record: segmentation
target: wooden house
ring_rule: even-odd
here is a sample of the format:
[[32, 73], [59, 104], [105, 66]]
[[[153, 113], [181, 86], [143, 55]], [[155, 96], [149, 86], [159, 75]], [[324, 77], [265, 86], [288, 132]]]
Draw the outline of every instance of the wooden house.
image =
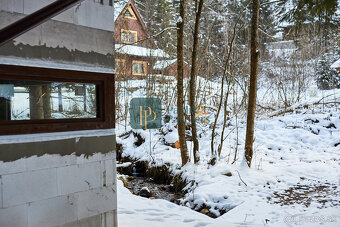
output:
[[129, 0], [127, 1], [121, 1], [115, 4], [115, 14], [114, 18], [115, 22], [114, 36], [115, 44], [115, 51], [116, 73], [118, 80], [124, 78], [124, 79], [131, 78], [141, 79], [152, 73], [155, 62], [169, 57], [165, 52], [157, 48], [155, 42], [151, 37], [143, 20], [137, 9], [133, 0]]
[[[160, 74], [168, 76], [172, 76], [177, 77], [177, 59], [170, 60], [166, 59], [164, 60], [158, 60], [155, 64], [153, 68], [154, 70], [153, 69], [154, 74]], [[188, 77], [190, 73], [190, 66], [186, 63], [184, 63], [184, 77]]]
[[339, 59], [331, 65], [331, 68], [336, 70], [339, 71], [340, 71], [340, 59]]

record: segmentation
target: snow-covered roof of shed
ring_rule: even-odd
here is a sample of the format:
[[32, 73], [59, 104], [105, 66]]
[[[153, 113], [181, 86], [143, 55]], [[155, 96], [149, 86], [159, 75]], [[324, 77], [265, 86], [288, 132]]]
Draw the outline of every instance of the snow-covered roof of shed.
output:
[[129, 1], [130, 0], [119, 0], [119, 1], [114, 3], [114, 21], [116, 21], [116, 20], [119, 16]]
[[340, 59], [339, 59], [331, 65], [331, 68], [340, 68]]
[[265, 43], [266, 48], [270, 50], [279, 49], [292, 49], [296, 50], [297, 48], [293, 40], [285, 40], [281, 41], [278, 41]]
[[159, 69], [157, 70], [163, 69], [171, 65], [177, 61], [177, 59], [172, 59], [174, 60], [160, 60], [155, 63], [154, 68], [155, 69]]
[[132, 45], [122, 44], [115, 44], [115, 52], [120, 54], [137, 56], [146, 57], [154, 57], [165, 58], [169, 58], [170, 56], [162, 50], [160, 49], [152, 49], [144, 47]]

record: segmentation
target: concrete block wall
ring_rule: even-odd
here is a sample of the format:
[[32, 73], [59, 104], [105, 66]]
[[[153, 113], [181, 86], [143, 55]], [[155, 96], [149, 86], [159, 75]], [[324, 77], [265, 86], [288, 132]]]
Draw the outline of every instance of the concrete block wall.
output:
[[[75, 226], [79, 226], [108, 227], [117, 226], [116, 214], [117, 206], [115, 162], [115, 153], [113, 148], [110, 152], [100, 150], [102, 141], [96, 132], [92, 135], [98, 139], [98, 147], [97, 151], [93, 151], [93, 155], [86, 157], [83, 155], [77, 156], [75, 153], [63, 156], [47, 152], [43, 155], [39, 157], [35, 155], [8, 162], [0, 161], [0, 227], [22, 227]], [[0, 149], [4, 152], [7, 140], [0, 136]], [[31, 147], [29, 142], [25, 141], [28, 145], [27, 149], [34, 147], [38, 147], [41, 142], [37, 141], [32, 142]], [[75, 144], [79, 139], [79, 135], [72, 136], [68, 133], [67, 140], [74, 139]], [[66, 139], [61, 139], [53, 142], [62, 146]], [[112, 134], [112, 144], [115, 144], [115, 138]], [[12, 138], [18, 137], [18, 142], [22, 136], [12, 136]], [[64, 133], [53, 133], [56, 135], [61, 135]], [[10, 148], [13, 152], [13, 142]], [[86, 137], [92, 136], [90, 132]], [[11, 139], [7, 141], [11, 144]], [[34, 140], [37, 135], [32, 138]], [[58, 150], [58, 146], [54, 149]]]

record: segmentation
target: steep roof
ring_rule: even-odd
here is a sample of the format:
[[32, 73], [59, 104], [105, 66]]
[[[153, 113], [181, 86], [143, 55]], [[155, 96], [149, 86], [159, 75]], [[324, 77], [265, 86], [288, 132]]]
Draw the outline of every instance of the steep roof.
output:
[[122, 12], [124, 8], [125, 8], [129, 1], [130, 0], [119, 0], [119, 1], [114, 3], [114, 21], [116, 21]]
[[331, 68], [340, 68], [340, 59], [339, 59], [331, 65]]
[[160, 60], [155, 63], [154, 68], [154, 69], [158, 70], [157, 69], [159, 70], [164, 69], [171, 65], [177, 61], [177, 59], [174, 59], [170, 60]]
[[114, 21], [115, 23], [118, 18], [127, 7], [130, 6], [133, 11], [145, 30], [146, 31], [148, 31], [146, 27], [145, 23], [143, 19], [135, 5], [134, 1], [132, 0], [119, 0], [118, 2], [114, 3]]

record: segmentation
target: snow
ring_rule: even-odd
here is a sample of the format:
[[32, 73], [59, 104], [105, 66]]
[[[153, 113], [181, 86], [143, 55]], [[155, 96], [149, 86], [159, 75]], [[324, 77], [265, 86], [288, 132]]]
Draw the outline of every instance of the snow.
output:
[[293, 40], [288, 40], [286, 41], [279, 41], [275, 42], [265, 43], [265, 45], [269, 52], [269, 54], [275, 58], [279, 57], [284, 58], [289, 58], [298, 50]]
[[115, 52], [120, 54], [127, 55], [139, 56], [146, 57], [152, 57], [165, 58], [169, 58], [170, 56], [160, 49], [152, 49], [140, 46], [125, 44], [115, 44]]
[[118, 180], [117, 189], [118, 187], [118, 222], [119, 226], [128, 226], [151, 227], [156, 227], [160, 226], [169, 227], [182, 227], [205, 226], [212, 223], [210, 218], [185, 207], [175, 205], [175, 204], [165, 200], [157, 199], [152, 200], [142, 197], [134, 195], [126, 188], [123, 185], [122, 181]]
[[142, 187], [141, 191], [148, 191], [146, 192], [150, 193], [150, 190], [146, 187]]
[[125, 7], [126, 5], [129, 1], [130, 0], [119, 0], [121, 1], [114, 2], [114, 20], [115, 22]]
[[178, 16], [177, 20], [176, 18], [176, 23], [182, 23], [183, 20], [181, 16]]
[[155, 69], [164, 69], [169, 66], [176, 62], [177, 60], [178, 59], [175, 59], [171, 60], [160, 60], [155, 63], [154, 68]]
[[[225, 135], [228, 134], [223, 146], [221, 156], [214, 167], [208, 164], [211, 157], [210, 153], [211, 131], [208, 124], [200, 123], [198, 130], [200, 145], [200, 162], [197, 166], [191, 162], [181, 168], [180, 151], [163, 143], [175, 143], [178, 139], [175, 118], [160, 130], [133, 130], [145, 138], [145, 143], [138, 147], [134, 145], [135, 137], [131, 134], [126, 137], [118, 137], [123, 133], [132, 129], [127, 125], [126, 129], [119, 124], [117, 130], [117, 142], [123, 145], [123, 156], [130, 156], [139, 160], [154, 161], [155, 165], [162, 165], [169, 162], [173, 173], [179, 173], [190, 182], [196, 182], [186, 186], [187, 192], [178, 206], [161, 199], [150, 200], [133, 195], [119, 182], [118, 187], [118, 220], [124, 226], [160, 226], [279, 226], [293, 226], [297, 224], [301, 226], [339, 226], [339, 207], [328, 204], [321, 209], [315, 197], [311, 194], [311, 202], [308, 207], [303, 204], [281, 205], [279, 201], [275, 196], [297, 185], [307, 185], [311, 191], [317, 185], [330, 185], [335, 188], [330, 190], [329, 194], [324, 195], [326, 200], [334, 200], [336, 204], [340, 204], [340, 171], [339, 158], [340, 146], [335, 144], [340, 143], [340, 110], [338, 106], [332, 106], [314, 105], [314, 103], [331, 102], [340, 99], [340, 89], [322, 91], [311, 85], [307, 89], [300, 101], [291, 106], [292, 112], [288, 114], [273, 117], [269, 116], [278, 114], [280, 110], [266, 114], [259, 114], [255, 123], [255, 131], [254, 154], [252, 168], [246, 167], [243, 159], [244, 155], [244, 142], [246, 126], [245, 115], [240, 114], [238, 122], [238, 131], [234, 117], [230, 120]], [[138, 88], [125, 96], [128, 100], [133, 97], [142, 97], [145, 93], [145, 81], [132, 81], [125, 86]], [[259, 85], [258, 100], [262, 105], [269, 104], [270, 97], [267, 92], [267, 88]], [[213, 219], [193, 210], [203, 205], [210, 207], [209, 212], [220, 217]], [[220, 88], [219, 84], [199, 77], [197, 82], [203, 84], [207, 82], [213, 88], [214, 92], [218, 92]], [[221, 134], [222, 116], [218, 122], [217, 135]], [[214, 108], [208, 97], [204, 105]], [[169, 108], [167, 114], [173, 116], [177, 114]], [[192, 142], [187, 141], [188, 150], [192, 151]], [[220, 216], [219, 209], [225, 209], [226, 213]], [[156, 94], [161, 91], [161, 87], [156, 86]], [[309, 105], [308, 109], [299, 108], [305, 105]], [[304, 194], [301, 189], [295, 193]], [[170, 86], [177, 86], [174, 81]], [[235, 154], [236, 162], [232, 163]], [[189, 155], [192, 159], [193, 155], [190, 151]], [[236, 93], [241, 92], [236, 89]]]
[[340, 68], [340, 59], [339, 59], [331, 65], [331, 68], [336, 68], [334, 69], [339, 68]]

